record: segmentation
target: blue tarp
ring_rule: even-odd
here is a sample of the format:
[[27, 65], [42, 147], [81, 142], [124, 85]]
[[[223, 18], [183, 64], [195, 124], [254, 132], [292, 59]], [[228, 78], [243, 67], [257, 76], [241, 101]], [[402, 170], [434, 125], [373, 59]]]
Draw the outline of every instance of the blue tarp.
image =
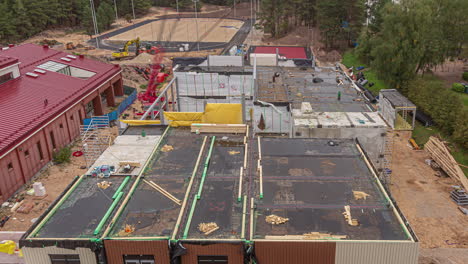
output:
[[[105, 114], [109, 117], [109, 121], [113, 121], [118, 119], [121, 113], [122, 113], [136, 100], [137, 96], [137, 91], [135, 90], [116, 108], [118, 109], [114, 111], [107, 114]], [[83, 125], [86, 126], [90, 124], [92, 119], [93, 118], [88, 118], [83, 120]]]

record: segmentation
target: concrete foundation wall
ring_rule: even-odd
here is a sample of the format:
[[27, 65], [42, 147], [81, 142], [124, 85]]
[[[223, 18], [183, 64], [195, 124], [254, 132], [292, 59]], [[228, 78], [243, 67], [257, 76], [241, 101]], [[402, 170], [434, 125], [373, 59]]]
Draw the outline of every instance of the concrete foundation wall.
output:
[[80, 258], [80, 263], [93, 264], [97, 264], [96, 257], [95, 253], [91, 249], [87, 248], [76, 248], [75, 250], [71, 249], [67, 249], [55, 247], [45, 247], [33, 248], [23, 247], [22, 249], [24, 256], [24, 260], [26, 264], [51, 264], [51, 262], [49, 254], [78, 254]]
[[386, 128], [312, 128], [300, 126], [296, 126], [293, 130], [293, 137], [298, 138], [357, 138], [363, 147], [373, 164], [376, 168], [380, 168], [380, 164], [379, 155], [383, 150], [385, 139]]

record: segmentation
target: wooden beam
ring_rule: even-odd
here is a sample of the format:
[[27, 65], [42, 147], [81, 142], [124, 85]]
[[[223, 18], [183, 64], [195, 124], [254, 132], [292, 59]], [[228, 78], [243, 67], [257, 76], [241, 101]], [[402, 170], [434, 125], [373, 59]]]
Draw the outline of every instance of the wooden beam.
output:
[[246, 134], [247, 129], [247, 125], [243, 124], [211, 124], [195, 123], [191, 125], [191, 132], [208, 133], [231, 133], [242, 134]]
[[179, 205], [181, 205], [181, 201], [176, 198], [166, 191], [161, 187], [153, 182], [154, 181], [148, 181], [144, 179], [143, 180], [143, 181], [162, 194], [166, 197], [174, 202]]

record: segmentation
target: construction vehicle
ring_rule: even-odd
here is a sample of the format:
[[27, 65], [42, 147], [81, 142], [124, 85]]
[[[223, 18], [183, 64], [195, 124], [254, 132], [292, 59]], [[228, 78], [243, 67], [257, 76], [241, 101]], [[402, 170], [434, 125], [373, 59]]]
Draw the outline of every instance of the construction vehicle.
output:
[[136, 47], [135, 56], [139, 56], [138, 55], [140, 51], [140, 38], [138, 37], [135, 39], [134, 39], [127, 41], [127, 42], [122, 49], [119, 50], [119, 52], [114, 52], [112, 53], [112, 57], [115, 59], [121, 59], [126, 58], [130, 56], [129, 51], [129, 46], [132, 46], [130, 45], [135, 44]]
[[66, 49], [68, 50], [72, 50], [76, 49], [76, 46], [72, 43], [74, 42], [69, 42], [67, 43], [66, 44]]

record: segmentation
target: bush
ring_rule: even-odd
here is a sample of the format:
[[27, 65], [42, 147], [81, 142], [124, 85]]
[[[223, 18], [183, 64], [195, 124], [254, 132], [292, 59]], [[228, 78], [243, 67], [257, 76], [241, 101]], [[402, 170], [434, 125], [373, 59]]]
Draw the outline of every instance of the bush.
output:
[[463, 80], [468, 81], [468, 72], [464, 72], [462, 76]]
[[69, 147], [64, 147], [57, 152], [53, 153], [53, 160], [56, 164], [69, 163], [70, 161], [71, 152], [71, 148]]
[[461, 93], [465, 91], [465, 88], [463, 84], [459, 83], [453, 83], [452, 88], [453, 91], [457, 92], [461, 92]]

